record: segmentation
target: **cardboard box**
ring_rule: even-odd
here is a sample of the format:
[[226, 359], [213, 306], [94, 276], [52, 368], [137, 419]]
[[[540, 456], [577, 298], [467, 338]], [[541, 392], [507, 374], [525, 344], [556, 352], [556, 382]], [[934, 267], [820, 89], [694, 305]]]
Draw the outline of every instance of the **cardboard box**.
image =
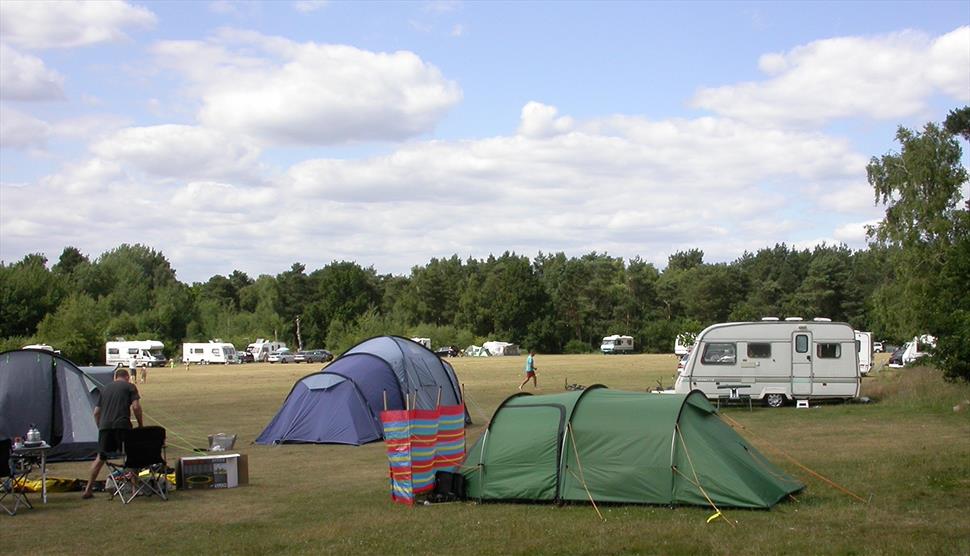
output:
[[178, 489], [208, 489], [233, 488], [243, 484], [248, 484], [248, 456], [234, 453], [222, 453], [217, 455], [195, 456], [180, 458], [176, 478]]

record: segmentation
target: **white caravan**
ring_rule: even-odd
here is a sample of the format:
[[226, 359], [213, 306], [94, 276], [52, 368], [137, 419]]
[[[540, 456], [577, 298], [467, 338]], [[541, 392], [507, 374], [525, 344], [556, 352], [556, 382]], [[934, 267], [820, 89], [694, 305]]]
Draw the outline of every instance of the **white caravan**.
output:
[[506, 342], [496, 341], [491, 341], [489, 342], [485, 342], [482, 347], [488, 351], [493, 356], [516, 356], [520, 354], [518, 345]]
[[409, 338], [413, 341], [425, 347], [430, 350], [432, 349], [432, 342], [430, 338]]
[[52, 346], [45, 344], [30, 344], [30, 345], [23, 346], [22, 350], [23, 349], [31, 349], [47, 351], [59, 354], [61, 353], [60, 350], [55, 350]]
[[246, 350], [247, 352], [252, 354], [254, 362], [265, 362], [268, 360], [269, 354], [280, 349], [285, 349], [286, 347], [285, 343], [276, 341], [268, 341], [264, 339], [257, 339], [257, 341], [249, 344]]
[[705, 329], [697, 336], [694, 349], [677, 377], [674, 390], [680, 394], [699, 389], [710, 399], [747, 395], [756, 400], [764, 400], [770, 407], [778, 407], [793, 399], [850, 399], [858, 396], [861, 382], [854, 330], [849, 324], [832, 322], [827, 319], [808, 321], [787, 319], [783, 321], [744, 322], [715, 324]]
[[871, 332], [856, 331], [854, 331], [859, 361], [859, 369], [861, 374], [866, 375], [869, 373], [872, 367], [873, 351], [873, 344]]
[[692, 333], [681, 333], [676, 336], [674, 350], [675, 355], [682, 356], [688, 354], [691, 350], [693, 348], [696, 335]]
[[908, 344], [902, 355], [902, 361], [903, 365], [908, 365], [925, 356], [928, 355], [928, 351], [936, 347], [937, 340], [934, 336], [928, 335], [922, 335], [914, 338]]
[[129, 365], [133, 359], [138, 366], [161, 367], [167, 362], [162, 350], [164, 346], [162, 342], [154, 340], [144, 340], [142, 341], [110, 341], [106, 343], [106, 356], [105, 361], [106, 365]]
[[632, 353], [634, 349], [634, 340], [632, 336], [618, 335], [611, 335], [603, 338], [600, 349], [603, 354], [619, 354]]
[[215, 341], [211, 341], [206, 343], [183, 343], [182, 363], [217, 364], [231, 364], [238, 363], [238, 360], [234, 344]]

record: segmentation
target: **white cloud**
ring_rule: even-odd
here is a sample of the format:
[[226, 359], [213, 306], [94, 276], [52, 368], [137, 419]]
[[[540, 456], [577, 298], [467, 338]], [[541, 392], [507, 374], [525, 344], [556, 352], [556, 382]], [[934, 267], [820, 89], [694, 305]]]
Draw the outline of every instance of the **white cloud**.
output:
[[863, 222], [852, 222], [837, 227], [833, 232], [834, 239], [840, 242], [857, 245], [864, 244], [867, 240], [867, 228], [878, 224], [879, 220], [871, 220]]
[[0, 94], [4, 100], [59, 100], [64, 98], [63, 86], [64, 78], [57, 72], [46, 67], [43, 61], [36, 57], [22, 53], [4, 43], [0, 43]]
[[573, 120], [568, 117], [557, 117], [558, 110], [554, 107], [533, 101], [526, 104], [521, 111], [519, 133], [528, 137], [547, 137], [569, 132], [573, 125]]
[[126, 128], [92, 145], [92, 151], [101, 158], [120, 162], [155, 176], [190, 179], [228, 177], [258, 179], [258, 165], [259, 149], [249, 142], [211, 129], [180, 125], [161, 125], [157, 126]]
[[300, 43], [250, 32], [225, 30], [208, 41], [162, 42], [154, 49], [162, 63], [182, 73], [190, 81], [190, 89], [202, 100], [198, 118], [204, 125], [250, 136], [272, 144], [335, 144], [358, 141], [401, 140], [431, 131], [448, 110], [461, 99], [460, 87], [442, 76], [439, 70], [410, 52], [376, 53], [347, 46]]
[[83, 1], [79, 0], [35, 1], [5, 0], [0, 3], [0, 34], [5, 42], [29, 49], [60, 48], [70, 48], [127, 39], [124, 28], [147, 28], [155, 25], [156, 17], [150, 10], [119, 1]]
[[[571, 120], [568, 133], [510, 134], [477, 140], [408, 142], [387, 155], [356, 159], [318, 158], [294, 164], [281, 176], [264, 179], [252, 161], [253, 151], [212, 130], [182, 125], [124, 129], [92, 147], [97, 157], [25, 188], [2, 187], [6, 205], [30, 196], [32, 206], [68, 205], [87, 225], [45, 230], [43, 211], [31, 209], [17, 215], [2, 209], [0, 255], [49, 244], [55, 254], [69, 243], [92, 253], [118, 244], [101, 236], [148, 243], [166, 254], [186, 279], [199, 280], [237, 268], [253, 274], [279, 271], [298, 259], [314, 269], [336, 259], [354, 260], [386, 272], [402, 272], [435, 256], [481, 256], [511, 250], [533, 256], [538, 250], [578, 255], [594, 250], [629, 257], [639, 255], [662, 266], [671, 252], [695, 247], [723, 260], [779, 242], [795, 244], [824, 236], [830, 243], [859, 237], [822, 217], [834, 213], [826, 203], [837, 197], [843, 210], [864, 181], [865, 158], [853, 152], [848, 142], [815, 133], [766, 129], [735, 121], [712, 118], [657, 121], [633, 117], [614, 116], [584, 121]], [[563, 118], [554, 107], [533, 103], [525, 116], [541, 132]], [[139, 226], [117, 230], [101, 223], [103, 214], [150, 211]], [[877, 209], [861, 206], [848, 217], [860, 222], [877, 217]], [[252, 245], [272, 245], [274, 249], [253, 255]], [[230, 168], [248, 168], [233, 177]]]
[[293, 5], [295, 10], [301, 13], [309, 13], [320, 10], [327, 6], [328, 2], [327, 0], [299, 0], [293, 3]]
[[23, 149], [43, 147], [49, 137], [51, 129], [48, 123], [13, 109], [0, 104], [0, 147], [5, 148]]
[[961, 102], [970, 101], [970, 27], [965, 26], [936, 38], [930, 38], [921, 33], [910, 31], [875, 37], [845, 37], [822, 40], [798, 47], [787, 53], [765, 54], [759, 61], [759, 68], [772, 78], [766, 80], [699, 90], [692, 101], [693, 106], [708, 109], [724, 116], [767, 124], [820, 124], [833, 119], [862, 116], [877, 119], [890, 119], [914, 115], [926, 110], [929, 97], [937, 93], [946, 94]]

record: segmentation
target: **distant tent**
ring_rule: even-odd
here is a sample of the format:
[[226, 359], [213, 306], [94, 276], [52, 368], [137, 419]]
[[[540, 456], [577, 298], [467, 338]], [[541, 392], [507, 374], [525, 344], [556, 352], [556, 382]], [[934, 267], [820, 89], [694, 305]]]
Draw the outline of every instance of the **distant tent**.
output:
[[405, 409], [405, 395], [410, 395], [414, 409], [434, 409], [440, 400], [440, 405], [457, 405], [462, 403], [460, 388], [452, 367], [425, 347], [408, 339], [392, 336], [383, 336], [367, 340], [350, 349], [322, 370], [298, 379], [277, 414], [257, 438], [257, 444], [306, 443], [331, 443], [359, 445], [384, 438], [380, 417], [386, 398], [387, 410]]
[[491, 352], [483, 347], [474, 345], [469, 345], [464, 351], [464, 356], [481, 357], [491, 357]]
[[698, 390], [685, 395], [615, 391], [597, 385], [585, 390], [538, 396], [521, 393], [506, 399], [497, 409], [485, 432], [468, 452], [463, 468], [469, 497], [481, 500], [586, 501], [591, 497], [597, 502], [708, 505], [707, 496], [720, 507], [768, 508], [805, 486], [770, 462], [718, 417], [717, 412]]
[[62, 356], [46, 350], [25, 349], [0, 353], [0, 438], [24, 437], [31, 424], [39, 430], [43, 439], [53, 446], [46, 458], [50, 461], [69, 461], [92, 460], [96, 455], [98, 443], [98, 429], [93, 416], [93, 410], [98, 398], [98, 389], [103, 382], [113, 380], [112, 368], [93, 368], [90, 375]]

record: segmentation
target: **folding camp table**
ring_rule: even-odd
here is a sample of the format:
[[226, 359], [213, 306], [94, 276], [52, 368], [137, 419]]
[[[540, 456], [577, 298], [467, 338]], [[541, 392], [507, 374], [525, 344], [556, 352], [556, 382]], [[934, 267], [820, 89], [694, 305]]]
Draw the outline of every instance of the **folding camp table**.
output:
[[14, 447], [11, 451], [11, 460], [17, 468], [17, 476], [16, 483], [22, 486], [24, 485], [35, 468], [39, 468], [41, 475], [41, 485], [42, 503], [47, 504], [47, 484], [46, 455], [51, 446], [44, 442], [35, 446], [23, 445], [19, 447]]

